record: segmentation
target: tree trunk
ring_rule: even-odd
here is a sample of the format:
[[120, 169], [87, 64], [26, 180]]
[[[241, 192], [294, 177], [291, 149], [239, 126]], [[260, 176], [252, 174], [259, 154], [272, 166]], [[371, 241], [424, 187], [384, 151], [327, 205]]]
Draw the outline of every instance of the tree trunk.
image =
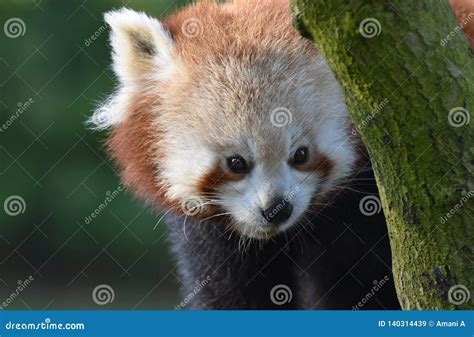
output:
[[[474, 261], [473, 251], [474, 233], [473, 221], [474, 181], [474, 135], [469, 113], [474, 111], [474, 60], [469, 46], [452, 13], [448, 0], [389, 1], [369, 0], [294, 0], [292, 4], [296, 28], [305, 36], [313, 39], [328, 61], [344, 90], [351, 117], [370, 154], [388, 224], [393, 256], [393, 271], [399, 299], [403, 309], [473, 309]], [[465, 15], [474, 21], [474, 13]]]

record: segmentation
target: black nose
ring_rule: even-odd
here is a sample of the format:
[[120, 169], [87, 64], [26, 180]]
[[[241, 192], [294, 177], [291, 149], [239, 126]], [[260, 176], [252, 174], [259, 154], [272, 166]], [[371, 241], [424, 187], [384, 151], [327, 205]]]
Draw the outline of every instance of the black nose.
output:
[[282, 223], [290, 218], [293, 210], [293, 205], [283, 198], [279, 197], [281, 198], [276, 198], [272, 200], [270, 207], [264, 210], [262, 210], [262, 214], [265, 219], [269, 223], [277, 225]]

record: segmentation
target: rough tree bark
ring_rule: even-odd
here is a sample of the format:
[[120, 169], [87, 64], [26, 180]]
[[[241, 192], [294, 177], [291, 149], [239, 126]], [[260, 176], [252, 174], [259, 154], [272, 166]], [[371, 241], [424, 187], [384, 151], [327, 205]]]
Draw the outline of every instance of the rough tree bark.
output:
[[474, 60], [473, 55], [452, 13], [448, 0], [389, 1], [371, 0], [293, 0], [292, 7], [296, 27], [303, 35], [312, 39], [325, 56], [343, 87], [352, 119], [370, 154], [388, 223], [393, 256], [393, 270], [399, 299], [403, 309], [473, 309], [474, 283], [474, 230], [473, 221], [474, 181], [473, 177], [474, 163], [473, 122], [469, 123], [470, 113], [474, 113]]

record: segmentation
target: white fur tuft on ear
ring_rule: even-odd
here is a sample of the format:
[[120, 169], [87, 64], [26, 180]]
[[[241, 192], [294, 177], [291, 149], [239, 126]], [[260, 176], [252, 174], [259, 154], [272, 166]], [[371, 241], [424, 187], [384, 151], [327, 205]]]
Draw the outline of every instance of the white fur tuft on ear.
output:
[[122, 122], [124, 118], [126, 113], [127, 103], [131, 95], [130, 91], [124, 87], [121, 87], [115, 94], [111, 96], [97, 108], [92, 116], [87, 120], [87, 125], [96, 130], [104, 130], [117, 125]]
[[150, 17], [144, 13], [140, 13], [129, 9], [123, 8], [123, 9], [107, 12], [104, 17], [105, 20], [112, 30], [111, 35], [111, 44], [113, 51], [113, 64], [114, 70], [117, 75], [124, 84], [130, 81], [140, 80], [143, 75], [149, 74], [154, 70], [158, 72], [161, 70], [166, 72], [173, 63], [172, 53], [173, 49], [173, 41], [169, 33], [158, 20]]
[[106, 129], [117, 125], [125, 119], [128, 99], [134, 95], [134, 91], [139, 90], [148, 83], [147, 79], [154, 80], [166, 77], [173, 72], [174, 66], [173, 51], [174, 43], [169, 33], [158, 20], [150, 17], [144, 13], [140, 13], [126, 8], [108, 12], [104, 15], [104, 19], [111, 28], [111, 42], [114, 73], [119, 77], [120, 85], [116, 92], [98, 108], [87, 123], [96, 129]]

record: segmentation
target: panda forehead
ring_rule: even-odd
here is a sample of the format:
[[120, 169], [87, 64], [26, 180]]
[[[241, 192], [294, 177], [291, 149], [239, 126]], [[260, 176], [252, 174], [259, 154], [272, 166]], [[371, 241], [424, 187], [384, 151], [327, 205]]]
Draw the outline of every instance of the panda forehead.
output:
[[215, 83], [204, 88], [198, 84], [190, 87], [188, 92], [192, 92], [189, 96], [173, 97], [171, 102], [162, 101], [164, 115], [170, 114], [170, 119], [178, 124], [180, 128], [187, 125], [212, 141], [217, 140], [219, 144], [236, 144], [245, 145], [245, 139], [259, 140], [276, 142], [281, 139], [293, 138], [302, 133], [310, 134], [318, 119], [317, 94], [308, 90], [300, 93], [286, 89], [279, 90], [272, 86], [261, 86], [252, 88], [252, 93], [248, 93], [246, 87], [222, 88], [221, 83]]

